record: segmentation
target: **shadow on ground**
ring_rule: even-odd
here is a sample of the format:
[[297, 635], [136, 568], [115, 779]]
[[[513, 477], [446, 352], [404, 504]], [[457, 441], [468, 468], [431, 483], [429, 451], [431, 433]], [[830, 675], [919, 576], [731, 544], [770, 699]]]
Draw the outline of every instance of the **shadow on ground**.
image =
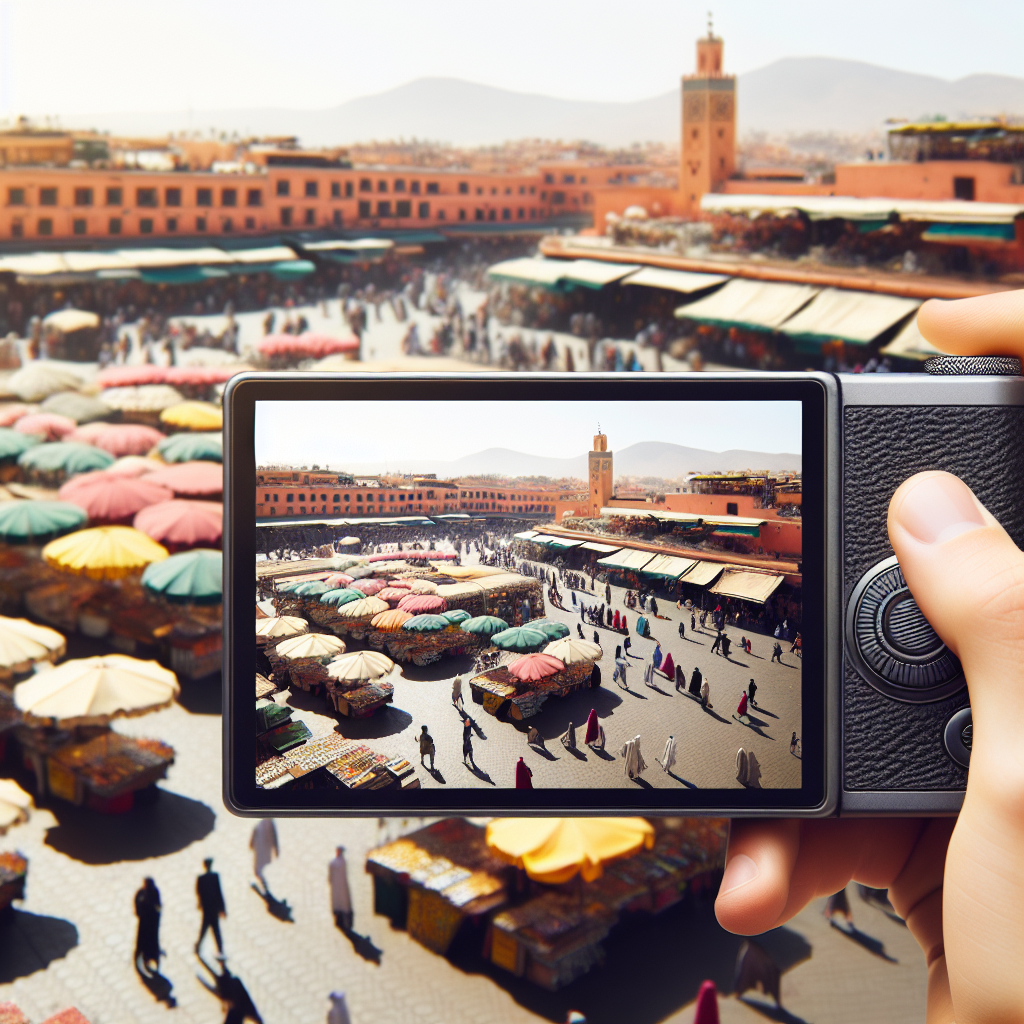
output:
[[47, 831], [45, 843], [57, 851], [84, 863], [96, 865], [147, 859], [177, 852], [209, 835], [215, 825], [215, 812], [204, 803], [157, 787], [154, 798], [124, 814], [102, 816], [91, 810], [54, 800], [49, 806], [59, 823]]
[[[711, 902], [693, 909], [682, 902], [654, 917], [642, 913], [621, 923], [604, 943], [605, 962], [563, 989], [552, 993], [481, 960], [478, 946], [471, 948], [468, 943], [454, 949], [449, 959], [466, 973], [484, 974], [507, 991], [523, 1007], [544, 1018], [561, 1024], [571, 1008], [584, 1014], [589, 1024], [655, 1024], [693, 1002], [703, 981], [710, 978], [724, 995], [732, 990], [737, 955], [744, 938], [727, 932], [718, 925]], [[812, 948], [801, 935], [783, 926], [756, 938], [783, 973], [810, 956]], [[795, 1024], [798, 1019], [779, 1017]]]
[[7, 984], [45, 968], [53, 961], [63, 958], [78, 945], [78, 933], [75, 925], [64, 919], [35, 914], [19, 910], [8, 909], [0, 917], [0, 984]]

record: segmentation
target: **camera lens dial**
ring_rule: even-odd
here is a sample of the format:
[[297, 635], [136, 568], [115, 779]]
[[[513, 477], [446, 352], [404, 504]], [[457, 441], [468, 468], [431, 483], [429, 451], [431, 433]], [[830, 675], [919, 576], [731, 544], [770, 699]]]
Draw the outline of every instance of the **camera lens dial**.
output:
[[892, 698], [911, 703], [926, 703], [945, 699], [965, 686], [961, 664], [934, 631], [917, 605], [907, 586], [897, 559], [890, 557], [876, 565], [864, 575], [852, 593], [847, 611], [847, 651], [859, 674], [871, 685]]

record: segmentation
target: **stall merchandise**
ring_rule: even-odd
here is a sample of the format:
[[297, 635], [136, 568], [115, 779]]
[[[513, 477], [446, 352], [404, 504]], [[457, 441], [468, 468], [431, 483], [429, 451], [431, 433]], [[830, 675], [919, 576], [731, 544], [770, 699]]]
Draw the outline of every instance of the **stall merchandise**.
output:
[[24, 899], [28, 864], [27, 859], [20, 854], [12, 851], [0, 852], [0, 913], [10, 907], [13, 901]]
[[[511, 671], [508, 664], [487, 670], [469, 681], [473, 701], [481, 704], [488, 713], [498, 717], [507, 717], [520, 721], [534, 716], [542, 710], [544, 702], [551, 696], [563, 697], [592, 686], [594, 662], [589, 660], [579, 660], [542, 678], [522, 680]], [[511, 659], [509, 664], [515, 664], [521, 659]]]
[[399, 629], [375, 629], [367, 635], [367, 644], [376, 650], [386, 650], [391, 658], [400, 662], [411, 662], [418, 666], [425, 666], [436, 662], [446, 656], [458, 656], [478, 653], [488, 645], [487, 639], [477, 634], [465, 632], [438, 615], [441, 624], [426, 631], [409, 628], [418, 619], [423, 619], [429, 616], [417, 616], [408, 620]]
[[220, 623], [206, 623], [193, 620], [176, 622], [168, 635], [171, 668], [179, 675], [192, 679], [206, 678], [222, 670], [223, 636]]
[[360, 742], [346, 739], [336, 732], [312, 739], [281, 757], [269, 758], [257, 767], [256, 780], [258, 785], [264, 788], [278, 788], [282, 785], [288, 785], [324, 770], [325, 780], [347, 789], [398, 787], [405, 789], [419, 787], [419, 781], [409, 762], [402, 758], [394, 759], [378, 753]]

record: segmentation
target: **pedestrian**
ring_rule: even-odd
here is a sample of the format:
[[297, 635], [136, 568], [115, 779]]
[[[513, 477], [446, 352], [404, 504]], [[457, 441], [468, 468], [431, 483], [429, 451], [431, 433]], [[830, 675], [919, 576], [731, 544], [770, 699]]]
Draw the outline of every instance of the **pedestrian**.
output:
[[670, 773], [671, 769], [676, 764], [676, 742], [674, 735], [670, 735], [666, 743], [661, 761], [661, 765], [665, 773]]
[[650, 609], [651, 613], [654, 617], [658, 617], [658, 606], [656, 598], [652, 595], [650, 599]]
[[652, 661], [654, 669], [656, 670], [660, 669], [663, 658], [663, 651], [662, 653], [660, 642], [656, 642], [656, 646], [652, 656]]
[[685, 626], [684, 621], [680, 620], [678, 627], [678, 634], [680, 639], [685, 639]]
[[721, 647], [722, 643], [723, 635], [720, 629], [717, 633], [715, 640], [712, 647], [712, 653], [717, 653]]
[[592, 708], [587, 718], [584, 742], [587, 745], [591, 745], [596, 739], [598, 735], [599, 725], [599, 721], [596, 709]]
[[534, 726], [531, 726], [528, 731], [527, 738], [528, 745], [544, 748], [544, 741], [542, 736], [538, 729]]
[[793, 730], [790, 743], [790, 751], [791, 755], [795, 755], [798, 743], [797, 733]]
[[619, 752], [623, 759], [624, 765], [624, 773], [628, 779], [633, 780], [637, 777], [636, 767], [637, 763], [635, 753], [635, 740], [629, 738], [623, 745]]
[[616, 670], [619, 676], [621, 683], [621, 688], [628, 690], [627, 673], [627, 663], [624, 658], [616, 660]]
[[742, 718], [747, 714], [748, 697], [746, 692], [743, 692], [737, 709], [737, 715]]
[[327, 1019], [327, 1024], [351, 1024], [351, 1018], [348, 1011], [346, 998], [344, 993], [339, 991], [331, 992], [329, 997], [331, 1004]]
[[754, 679], [750, 679], [747, 690], [748, 703], [752, 706], [756, 707], [755, 696], [757, 689]]
[[695, 696], [699, 696], [701, 688], [702, 676], [699, 667], [695, 667], [690, 679], [689, 692]]
[[195, 947], [198, 955], [207, 930], [212, 931], [219, 954], [224, 952], [220, 929], [220, 919], [226, 916], [226, 910], [218, 874], [212, 870], [213, 858], [205, 858], [204, 863], [205, 872], [198, 876], [196, 885], [198, 901], [202, 916], [201, 930]]
[[654, 665], [652, 660], [646, 664], [644, 671], [643, 680], [646, 686], [650, 687], [653, 686], [654, 676]]
[[714, 981], [707, 980], [702, 983], [696, 1002], [696, 1011], [693, 1020], [693, 1024], [720, 1024], [720, 1018], [718, 1010], [718, 995]]
[[585, 638], [583, 632], [581, 623], [577, 623], [576, 626], [578, 633], [579, 639], [584, 640]]
[[572, 752], [577, 751], [576, 731], [573, 722], [569, 721], [568, 726], [565, 732], [560, 738], [563, 747]]
[[691, 632], [696, 632], [696, 618], [695, 613], [691, 610]]
[[152, 877], [146, 877], [142, 886], [135, 895], [134, 906], [138, 921], [137, 938], [134, 957], [136, 967], [139, 971], [158, 972], [161, 954], [159, 943], [159, 929], [162, 906], [160, 894]]
[[615, 654], [615, 660], [617, 661], [622, 658], [622, 645], [616, 645]]
[[279, 850], [276, 829], [272, 818], [263, 818], [258, 821], [253, 830], [250, 841], [250, 846], [254, 854], [254, 872], [265, 894], [270, 892], [264, 877], [265, 868], [279, 855]]
[[638, 734], [634, 739], [634, 755], [635, 759], [636, 775], [639, 776], [647, 767], [641, 752], [641, 739]]
[[639, 596], [639, 601], [641, 611], [646, 611], [647, 599], [646, 594], [641, 592]]
[[685, 692], [686, 688], [686, 682], [685, 673], [680, 664], [675, 667], [675, 688], [676, 692], [682, 691]]
[[532, 771], [524, 761], [523, 757], [519, 757], [515, 770], [515, 789], [533, 789], [532, 778]]
[[616, 610], [613, 617], [613, 627], [616, 631], [621, 629], [621, 621], [620, 612]]
[[752, 647], [750, 638], [747, 638], [745, 642], [745, 649], [747, 656], [751, 655], [752, 651]]
[[824, 910], [824, 914], [829, 923], [835, 925], [835, 917], [842, 917], [848, 928], [853, 927], [852, 915], [845, 887], [828, 897]]
[[434, 742], [428, 731], [427, 725], [422, 725], [419, 740], [419, 746], [421, 761], [421, 765], [423, 765], [425, 756], [429, 756], [430, 760], [430, 770], [433, 771], [434, 767], [434, 759], [435, 751]]
[[452, 690], [452, 701], [453, 707], [460, 710], [464, 710], [464, 704], [462, 694], [463, 681], [461, 674], [457, 674], [453, 681]]
[[336, 855], [329, 863], [328, 877], [331, 895], [331, 906], [336, 925], [345, 935], [352, 931], [354, 916], [348, 879], [344, 847], [339, 845], [336, 849]]
[[572, 592], [571, 590], [572, 603], [574, 607], [577, 605], [577, 599], [576, 594], [574, 589]]
[[749, 768], [748, 756], [744, 749], [739, 747], [736, 757], [736, 779], [746, 788]]
[[675, 664], [671, 653], [667, 653], [661, 667], [662, 673], [670, 680], [674, 678], [675, 674]]
[[605, 603], [610, 606], [611, 605], [612, 597], [610, 583], [606, 583], [605, 590], [606, 601]]
[[780, 643], [777, 640], [774, 644], [771, 658], [771, 662], [777, 661], [781, 665], [782, 663], [781, 658], [782, 652], [782, 648]]
[[599, 634], [596, 629], [593, 634], [593, 642], [599, 646], [600, 646], [600, 638]]
[[591, 688], [598, 688], [601, 684], [601, 673], [599, 665], [595, 662], [591, 671], [591, 677], [590, 684]]
[[464, 764], [469, 763], [474, 769], [476, 767], [473, 755], [472, 738], [472, 723], [471, 719], [467, 717], [463, 723], [463, 734], [462, 749]]
[[703, 680], [701, 684], [700, 691], [701, 704], [702, 708], [706, 710], [713, 707], [709, 700], [710, 688], [707, 680]]
[[623, 644], [623, 648], [626, 655], [628, 658], [632, 645], [630, 636], [627, 634], [624, 639]]
[[728, 659], [730, 650], [731, 641], [727, 634], [722, 634], [722, 656]]

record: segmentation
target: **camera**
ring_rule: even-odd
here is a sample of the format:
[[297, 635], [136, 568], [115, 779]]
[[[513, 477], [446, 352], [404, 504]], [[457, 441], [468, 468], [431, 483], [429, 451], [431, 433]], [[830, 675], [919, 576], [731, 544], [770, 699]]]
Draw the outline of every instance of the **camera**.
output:
[[963, 478], [1019, 545], [1024, 539], [1024, 386], [1019, 361], [997, 357], [940, 357], [921, 374], [729, 373], [661, 374], [243, 374], [225, 392], [225, 801], [234, 812], [253, 815], [510, 814], [713, 814], [750, 817], [957, 813], [966, 783], [973, 734], [962, 667], [921, 614], [893, 556], [886, 529], [888, 502], [902, 481], [921, 470], [946, 470]]

